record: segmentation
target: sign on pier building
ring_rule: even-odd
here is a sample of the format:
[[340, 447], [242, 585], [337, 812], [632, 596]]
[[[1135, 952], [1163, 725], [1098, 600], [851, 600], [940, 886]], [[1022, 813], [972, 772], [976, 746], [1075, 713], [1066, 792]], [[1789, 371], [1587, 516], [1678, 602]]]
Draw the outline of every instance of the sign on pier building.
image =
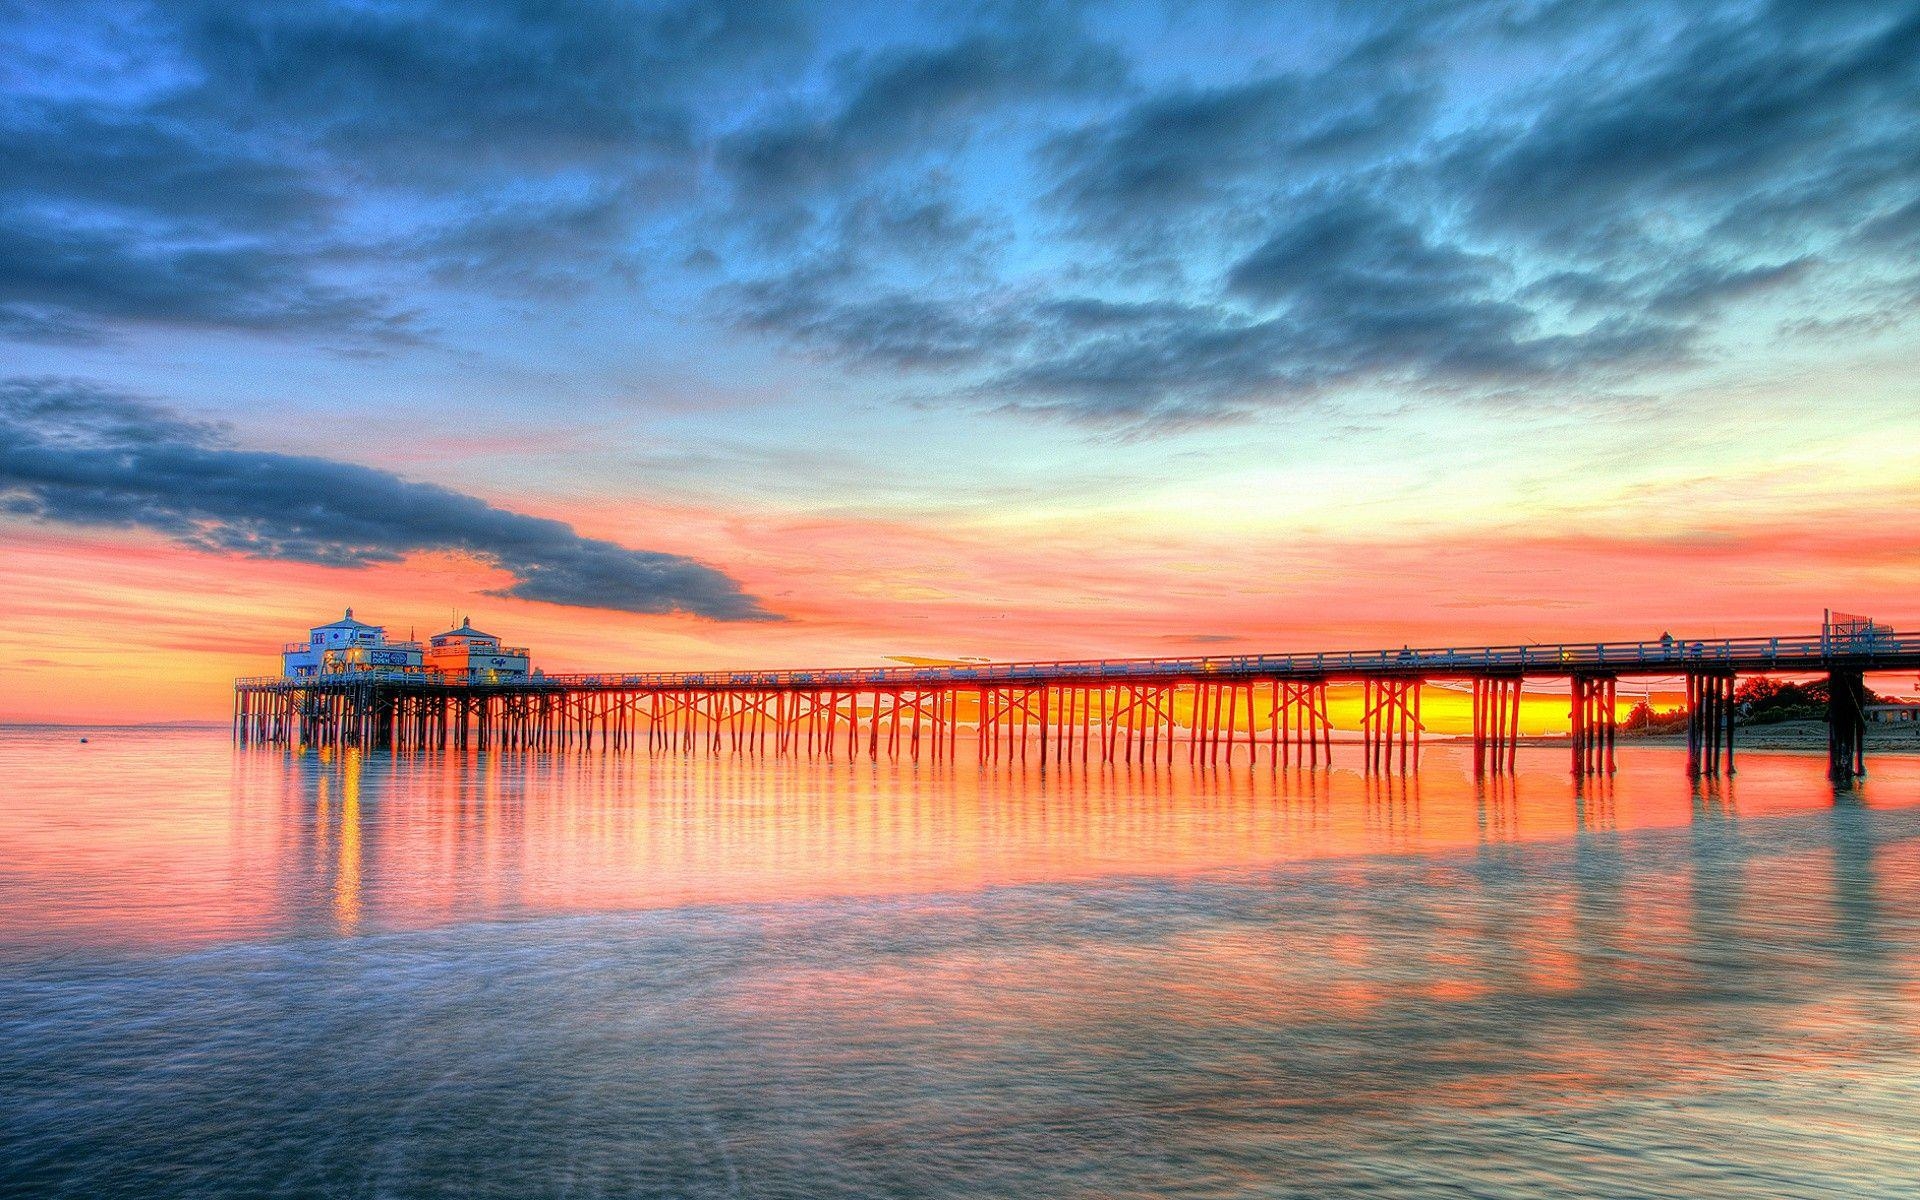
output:
[[350, 673], [376, 669], [420, 670], [423, 662], [423, 648], [420, 643], [389, 641], [384, 628], [356, 620], [350, 607], [341, 620], [311, 628], [308, 642], [287, 644], [283, 649], [283, 674], [289, 678]]

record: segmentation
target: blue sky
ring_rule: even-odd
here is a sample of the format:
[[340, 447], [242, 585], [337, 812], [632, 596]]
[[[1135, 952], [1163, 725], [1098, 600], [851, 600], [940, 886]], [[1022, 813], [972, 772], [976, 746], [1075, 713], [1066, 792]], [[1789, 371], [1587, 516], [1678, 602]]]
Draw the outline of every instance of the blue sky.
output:
[[[1920, 6], [1905, 4], [1322, 3], [1258, 5], [417, 3], [0, 4], [0, 326], [15, 452], [0, 480], [6, 536], [104, 539], [335, 568], [443, 551], [522, 573], [506, 593], [573, 607], [650, 584], [654, 554], [687, 563], [623, 611], [719, 620], [805, 615], [757, 602], [807, 569], [788, 549], [753, 540], [756, 521], [914, 526], [930, 539], [997, 528], [1081, 548], [1099, 527], [1193, 534], [1232, 572], [1231, 548], [1377, 536], [1384, 522], [1437, 540], [1650, 519], [1666, 534], [1713, 539], [1737, 524], [1914, 491], [1913, 317], [1920, 260]], [[546, 600], [493, 524], [451, 529], [431, 518], [377, 537], [328, 484], [357, 468], [567, 527], [640, 558], [541, 559]], [[237, 492], [219, 501], [135, 458], [191, 427], [180, 454], [304, 496], [298, 517]], [[1912, 576], [1875, 560], [1869, 599]]]

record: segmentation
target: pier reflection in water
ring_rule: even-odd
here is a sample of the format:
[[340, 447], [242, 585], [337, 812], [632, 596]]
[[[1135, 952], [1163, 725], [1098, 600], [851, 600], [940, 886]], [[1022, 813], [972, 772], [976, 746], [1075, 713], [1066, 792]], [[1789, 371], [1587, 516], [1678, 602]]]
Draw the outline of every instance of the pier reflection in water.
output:
[[1860, 788], [1835, 794], [1818, 759], [1754, 754], [1735, 779], [1688, 785], [1665, 750], [1627, 750], [1618, 777], [1574, 782], [1556, 750], [1512, 776], [1475, 781], [1463, 753], [1432, 746], [1420, 773], [1036, 769], [554, 755], [296, 755], [197, 735], [107, 734], [81, 752], [43, 735], [0, 734], [14, 788], [0, 817], [0, 1173], [48, 1193], [923, 1195], [1541, 1194], [1902, 1195], [1920, 1150], [1919, 969], [1920, 763], [1889, 758]]

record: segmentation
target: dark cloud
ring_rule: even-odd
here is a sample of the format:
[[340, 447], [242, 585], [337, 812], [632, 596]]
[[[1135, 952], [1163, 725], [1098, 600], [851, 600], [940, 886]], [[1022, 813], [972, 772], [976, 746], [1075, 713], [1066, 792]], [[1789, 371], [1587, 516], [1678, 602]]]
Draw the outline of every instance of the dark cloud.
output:
[[1665, 316], [1693, 317], [1710, 313], [1727, 304], [1792, 284], [1805, 276], [1816, 263], [1810, 255], [1784, 262], [1740, 267], [1697, 265], [1669, 275], [1645, 298], [1649, 312]]
[[1231, 86], [1177, 89], [1152, 95], [1108, 118], [1060, 136], [1044, 149], [1044, 158], [1058, 179], [1050, 198], [1095, 229], [1110, 232], [1162, 226], [1165, 222], [1246, 199], [1243, 189], [1252, 181], [1271, 187], [1303, 181], [1335, 164], [1360, 160], [1418, 135], [1433, 97], [1433, 86], [1348, 59], [1326, 72], [1269, 75]]
[[11, 206], [28, 207], [37, 199], [52, 205], [78, 198], [103, 218], [164, 220], [185, 230], [271, 229], [289, 231], [315, 228], [337, 210], [341, 202], [330, 186], [264, 148], [237, 137], [214, 139], [197, 123], [137, 108], [123, 112], [100, 106], [42, 99], [19, 99], [0, 107], [0, 157], [8, 166], [0, 181], [0, 194]]
[[[667, 197], [685, 195], [698, 171], [693, 94], [713, 78], [805, 52], [804, 21], [780, 0], [692, 3], [615, 0], [403, 0], [382, 4], [269, 2], [116, 7], [98, 36], [147, 49], [138, 85], [112, 91], [57, 77], [0, 105], [0, 330], [43, 340], [91, 340], [128, 324], [174, 324], [379, 339], [418, 335], [424, 325], [394, 299], [430, 281], [472, 289], [544, 291], [636, 276], [640, 222]], [[37, 70], [57, 71], [55, 56], [39, 55]]]
[[[1050, 275], [907, 276], [855, 254], [814, 255], [757, 282], [745, 323], [858, 367], [940, 371], [935, 387], [960, 403], [988, 403], [1098, 425], [1179, 427], [1302, 402], [1350, 385], [1387, 385], [1433, 397], [1475, 398], [1553, 382], [1557, 393], [1595, 395], [1633, 376], [1705, 361], [1732, 310], [1750, 302], [1787, 303], [1817, 281], [1830, 304], [1842, 279], [1874, 303], [1909, 304], [1914, 272], [1895, 258], [1916, 236], [1911, 197], [1920, 175], [1920, 11], [1866, 5], [1834, 7], [1826, 17], [1738, 4], [1689, 7], [1463, 3], [1349, 12], [1352, 41], [1320, 65], [1258, 72], [1238, 81], [1163, 86], [1035, 146], [1043, 188], [1029, 199], [1061, 217], [1074, 262]], [[1475, 79], [1473, 66], [1507, 54], [1550, 65], [1546, 72]]]
[[1597, 315], [1549, 324], [1537, 306], [1522, 302], [1517, 274], [1496, 256], [1464, 250], [1429, 234], [1426, 224], [1363, 193], [1338, 192], [1299, 201], [1296, 213], [1228, 270], [1222, 292], [1196, 300], [1113, 301], [1096, 296], [1035, 297], [978, 292], [946, 300], [902, 293], [872, 297], [839, 275], [787, 277], [752, 293], [755, 323], [853, 363], [918, 368], [979, 369], [967, 393], [972, 400], [1091, 425], [1173, 428], [1241, 418], [1260, 408], [1306, 402], [1339, 385], [1367, 380], [1467, 387], [1580, 376], [1590, 380], [1652, 361], [1676, 361], [1689, 351], [1690, 329], [1670, 318], [1781, 278], [1787, 269], [1729, 275], [1687, 275], [1669, 281], [1666, 293], [1636, 295], [1631, 311], [1618, 294]]
[[457, 552], [496, 566], [515, 577], [498, 595], [554, 604], [642, 613], [683, 612], [719, 621], [775, 619], [725, 573], [680, 555], [638, 550], [578, 534], [563, 522], [505, 510], [443, 486], [408, 481], [385, 471], [330, 459], [247, 450], [228, 445], [222, 430], [144, 400], [69, 381], [14, 379], [0, 385], [0, 511], [16, 517], [89, 526], [146, 529], [196, 550], [341, 567], [400, 561], [413, 552]]
[[1547, 302], [1577, 314], [1643, 313], [1660, 320], [1696, 326], [1726, 306], [1796, 284], [1818, 265], [1812, 255], [1787, 261], [1739, 267], [1722, 263], [1673, 264], [1614, 274], [1602, 269], [1573, 269], [1554, 272], [1533, 281], [1521, 293], [1531, 305]]
[[316, 279], [303, 255], [259, 241], [238, 244], [174, 239], [126, 228], [81, 229], [16, 213], [0, 227], [0, 328], [43, 340], [93, 341], [102, 322], [351, 335], [388, 342], [410, 340], [413, 321], [384, 297]]
[[1255, 408], [1305, 400], [1320, 383], [1313, 366], [1295, 355], [1302, 334], [1293, 323], [1278, 319], [1252, 319], [1230, 308], [1212, 305], [1156, 305], [1122, 308], [1084, 303], [1049, 307], [1036, 314], [1037, 352], [1011, 356], [977, 388], [977, 397], [999, 406], [1090, 426], [1139, 430], [1184, 428], [1244, 418]]
[[630, 244], [634, 212], [649, 203], [637, 181], [625, 181], [609, 185], [596, 185], [576, 194], [546, 195], [488, 204], [417, 236], [388, 245], [387, 254], [421, 263], [437, 281], [454, 285], [553, 296], [573, 292], [608, 279], [632, 283], [644, 273], [644, 256]]
[[877, 52], [846, 68], [842, 94], [830, 112], [779, 120], [740, 131], [721, 144], [721, 156], [749, 204], [780, 203], [796, 192], [844, 182], [906, 153], [920, 154], [952, 145], [983, 114], [1014, 103], [1110, 91], [1126, 77], [1125, 63], [1112, 49], [1089, 42], [1071, 29], [1044, 22], [1007, 32], [968, 36], [938, 48]]
[[1284, 313], [1256, 318], [1231, 305], [1198, 305], [1183, 309], [1156, 308], [1132, 322], [1109, 323], [1100, 332], [1055, 331], [1058, 351], [1019, 355], [972, 393], [1012, 408], [1086, 425], [1144, 432], [1239, 420], [1260, 411], [1317, 401], [1334, 387], [1360, 382], [1468, 386], [1565, 378], [1582, 371], [1584, 386], [1635, 362], [1670, 359], [1683, 352], [1680, 333], [1654, 322], [1598, 321], [1576, 334], [1526, 332], [1497, 302], [1453, 308], [1439, 303], [1379, 314]]
[[106, 324], [165, 324], [275, 331], [292, 329], [392, 340], [410, 335], [410, 320], [381, 295], [329, 281], [313, 262], [314, 237], [338, 204], [330, 194], [299, 171], [233, 139], [210, 145], [179, 122], [147, 114], [103, 115], [43, 101], [24, 100], [0, 108], [0, 232], [0, 329], [43, 340], [92, 340]]
[[1670, 357], [1685, 336], [1676, 329], [1614, 321], [1568, 332], [1545, 332], [1539, 311], [1513, 298], [1511, 267], [1496, 256], [1466, 251], [1431, 234], [1427, 225], [1365, 196], [1338, 195], [1291, 221], [1230, 270], [1227, 285], [1232, 292], [1287, 313], [1299, 335], [1292, 356], [1310, 363], [1326, 379], [1401, 370], [1425, 380], [1510, 380], [1601, 368], [1644, 355]]
[[82, 69], [39, 87], [68, 57], [59, 38], [16, 56], [0, 132], [0, 335], [72, 342], [152, 323], [306, 336], [332, 345], [433, 336], [441, 289], [564, 298], [598, 287], [709, 297], [704, 315], [928, 395], [1125, 425], [1212, 421], [1379, 382], [1447, 401], [1578, 378], [1598, 390], [1625, 375], [1708, 361], [1742, 330], [1742, 311], [1788, 310], [1810, 296], [1864, 324], [1908, 319], [1920, 280], [1910, 261], [1920, 235], [1920, 13], [1910, 5], [1740, 1], [1614, 5], [1585, 0], [1424, 0], [1416, 5], [1336, 4], [1309, 20], [1247, 7], [1209, 58], [1155, 57], [1151, 23], [1084, 4], [936, 4], [858, 29], [833, 9], [759, 0], [400, 0], [210, 3], [126, 7], [107, 86]]
[[1489, 256], [1472, 254], [1432, 239], [1418, 223], [1363, 195], [1338, 195], [1292, 219], [1228, 271], [1229, 289], [1267, 304], [1284, 303], [1351, 318], [1370, 310], [1390, 312], [1429, 305], [1442, 296], [1472, 297], [1487, 294], [1494, 279], [1504, 274], [1504, 266]]
[[963, 311], [944, 301], [922, 298], [909, 293], [863, 294], [858, 299], [826, 300], [826, 290], [805, 276], [790, 276], [749, 285], [739, 290], [743, 322], [750, 328], [777, 333], [798, 345], [855, 364], [927, 369], [970, 366], [1022, 332], [1009, 320], [981, 310]]
[[363, 169], [420, 182], [466, 184], [478, 170], [562, 170], [688, 148], [693, 124], [682, 89], [690, 81], [740, 67], [761, 54], [792, 54], [805, 46], [802, 23], [790, 5], [773, 0], [649, 4], [625, 0], [400, 0], [376, 6], [294, 2], [203, 5], [186, 27], [193, 60], [206, 74], [206, 85], [178, 102], [291, 125], [300, 137], [317, 137]]
[[[1471, 203], [1471, 212], [1490, 231], [1517, 232], [1575, 248], [1600, 245], [1684, 214], [1757, 216], [1769, 210], [1796, 220], [1853, 226], [1886, 196], [1909, 197], [1920, 162], [1920, 10], [1891, 5], [1867, 20], [1836, 7], [1835, 20], [1816, 31], [1783, 27], [1768, 16], [1707, 16], [1650, 54], [1625, 56], [1578, 78], [1563, 78], [1521, 126], [1501, 122], [1462, 140], [1444, 163], [1449, 177]], [[1741, 221], [1719, 227], [1721, 235], [1739, 237]]]
[[[852, 362], [922, 369], [962, 366], [977, 362], [995, 342], [1018, 337], [1021, 332], [996, 318], [989, 300], [960, 311], [948, 299], [955, 287], [989, 282], [993, 235], [984, 222], [963, 213], [948, 200], [917, 191], [868, 195], [841, 205], [829, 223], [813, 231], [813, 251], [795, 259], [782, 271], [730, 286], [724, 293], [735, 322], [757, 332], [774, 334], [807, 351]], [[875, 281], [888, 272], [911, 281], [887, 289]]]

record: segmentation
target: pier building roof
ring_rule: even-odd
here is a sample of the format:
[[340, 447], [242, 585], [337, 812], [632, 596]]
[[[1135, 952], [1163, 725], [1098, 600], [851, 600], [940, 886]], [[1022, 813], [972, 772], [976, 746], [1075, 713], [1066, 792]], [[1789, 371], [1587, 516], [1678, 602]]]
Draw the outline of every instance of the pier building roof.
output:
[[459, 628], [433, 635], [434, 639], [457, 636], [498, 641], [499, 639], [494, 635], [471, 628], [470, 618], [464, 618]]
[[379, 627], [356, 620], [353, 616], [353, 611], [350, 607], [345, 610], [344, 619], [313, 627], [315, 629], [375, 629]]

